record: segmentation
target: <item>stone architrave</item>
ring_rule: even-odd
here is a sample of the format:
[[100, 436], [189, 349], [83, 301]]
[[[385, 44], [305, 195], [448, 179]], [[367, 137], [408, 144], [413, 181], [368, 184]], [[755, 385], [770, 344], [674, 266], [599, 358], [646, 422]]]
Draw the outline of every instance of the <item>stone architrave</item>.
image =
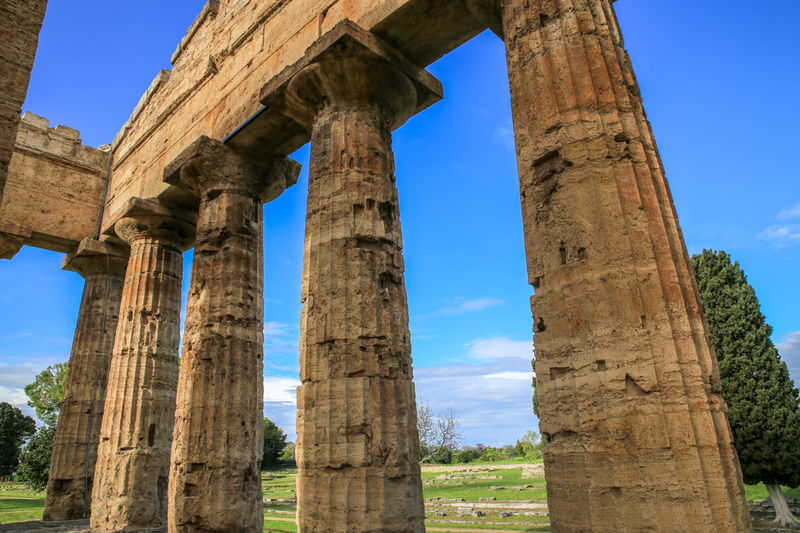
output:
[[696, 287], [663, 168], [610, 0], [500, 0], [511, 90], [529, 278], [535, 290], [532, 301], [541, 433], [549, 440], [544, 453], [550, 516], [553, 532], [613, 532], [642, 531], [751, 532], [738, 463], [720, 389], [717, 361], [711, 349]]
[[132, 199], [114, 229], [117, 235], [130, 245], [130, 255], [122, 295], [119, 320], [108, 378], [107, 392], [96, 469], [90, 522], [93, 531], [138, 530], [165, 526], [167, 514], [167, 489], [178, 371], [178, 352], [180, 325], [180, 300], [183, 265], [182, 254], [193, 242], [197, 214], [168, 208], [156, 199]]
[[[2, 201], [8, 168], [14, 147], [20, 115], [21, 107], [25, 99], [36, 52], [39, 35], [47, 5], [46, 0], [3, 0], [0, 4], [0, 44], [0, 92], [3, 96], [0, 100], [0, 204]], [[0, 250], [2, 250], [4, 236], [0, 235]]]
[[341, 26], [311, 48], [285, 88], [283, 111], [311, 129], [311, 153], [302, 296], [300, 359], [302, 384], [298, 392], [297, 440], [297, 521], [301, 532], [424, 532], [424, 510], [418, 452], [418, 442], [400, 222], [390, 132], [408, 119], [428, 92], [440, 91], [440, 85], [420, 69], [404, 72], [410, 66], [375, 51], [368, 40], [374, 38], [355, 27]]
[[112, 353], [128, 256], [128, 248], [103, 241], [84, 239], [76, 249], [64, 259], [63, 268], [79, 273], [85, 280], [84, 288], [53, 446], [43, 520], [50, 521], [65, 521], [89, 517], [95, 465], [106, 396], [106, 381]]
[[260, 468], [263, 444], [263, 202], [272, 195], [274, 184], [296, 183], [301, 166], [289, 159], [264, 157], [257, 161], [242, 157], [221, 142], [202, 136], [184, 151], [165, 171], [165, 181], [192, 191], [200, 199], [200, 203], [177, 396], [176, 420], [169, 485], [169, 532], [260, 532], [264, 522]]

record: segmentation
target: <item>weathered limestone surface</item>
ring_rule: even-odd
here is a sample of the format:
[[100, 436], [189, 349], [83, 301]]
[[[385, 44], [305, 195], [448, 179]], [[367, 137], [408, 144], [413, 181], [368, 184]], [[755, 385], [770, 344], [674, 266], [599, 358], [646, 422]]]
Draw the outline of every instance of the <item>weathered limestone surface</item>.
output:
[[418, 455], [418, 441], [399, 214], [390, 132], [408, 119], [422, 100], [441, 93], [439, 84], [419, 71], [410, 77], [403, 72], [409, 64], [395, 65], [393, 51], [386, 46], [377, 54], [371, 36], [351, 25], [339, 26], [308, 51], [285, 88], [283, 110], [301, 124], [311, 126], [311, 154], [302, 291], [301, 346], [301, 386], [298, 392], [297, 444], [299, 473], [297, 481], [299, 531], [308, 532], [424, 531], [424, 511]]
[[180, 296], [183, 261], [182, 254], [193, 242], [195, 217], [168, 209], [157, 201], [133, 199], [124, 215], [115, 226], [115, 233], [130, 245], [130, 255], [122, 295], [119, 318], [110, 370], [96, 468], [91, 515], [91, 528], [98, 531], [138, 530], [166, 525], [167, 489], [178, 371], [178, 351], [180, 324]]
[[[164, 70], [158, 74], [115, 140], [113, 171], [103, 225], [104, 230], [112, 225], [130, 197], [168, 197], [171, 192], [162, 179], [163, 169], [200, 135], [223, 140], [261, 109], [257, 93], [264, 84], [301, 58], [307, 48], [341, 21], [348, 19], [384, 38], [418, 65], [427, 65], [484, 29], [464, 8], [463, 0], [270, 0], [266, 1], [210, 0], [184, 38], [172, 58], [172, 70]], [[281, 155], [288, 155], [308, 141], [307, 133], [299, 139], [285, 138], [287, 122], [275, 124], [267, 120], [265, 125], [258, 121], [248, 124], [247, 129], [268, 130], [266, 137], [281, 142]]]
[[37, 47], [39, 34], [47, 4], [46, 0], [4, 0], [0, 5], [0, 202], [3, 197], [9, 163], [12, 155], [22, 105], [26, 97], [28, 85]]
[[7, 220], [0, 219], [0, 259], [11, 259], [19, 252], [25, 241], [31, 237], [31, 231], [28, 226], [11, 222]]
[[273, 195], [274, 184], [295, 183], [299, 172], [299, 164], [286, 159], [264, 158], [258, 161], [243, 158], [219, 141], [201, 137], [164, 171], [167, 181], [189, 189], [200, 198], [200, 204], [177, 398], [176, 418], [170, 475], [168, 524], [171, 532], [210, 532], [229, 533], [262, 531], [263, 510], [260, 468], [263, 444], [263, 200]]
[[[194, 157], [180, 159], [175, 180], [162, 180], [165, 166], [201, 135], [227, 140], [227, 149], [212, 142], [220, 168], [237, 169], [228, 149], [248, 159], [286, 155], [313, 138], [304, 263], [300, 390], [298, 394], [299, 515], [301, 531], [421, 531], [423, 519], [402, 252], [390, 130], [440, 97], [440, 89], [420, 68], [488, 26], [506, 39], [530, 280], [532, 284], [542, 430], [550, 439], [545, 455], [553, 531], [749, 531], [740, 474], [697, 293], [664, 173], [609, 0], [210, 0], [172, 57], [173, 70], [160, 72], [107, 153], [82, 147], [77, 133], [34, 116], [23, 119], [0, 212], [0, 258], [10, 258], [24, 243], [66, 252], [97, 231], [107, 160], [113, 158], [102, 232], [116, 233], [131, 246], [109, 379], [96, 471], [91, 525], [100, 532], [165, 526], [167, 481], [177, 378], [181, 253], [192, 241], [196, 220], [164, 206], [204, 199], [190, 310], [175, 455], [173, 525], [176, 530], [259, 530], [252, 470], [260, 444], [253, 441], [260, 404], [260, 202], [276, 197], [293, 180], [285, 176], [254, 197], [252, 188], [229, 187], [241, 173], [225, 174], [221, 189], [200, 179], [215, 173]], [[0, 195], [45, 2], [9, 0], [0, 5]], [[64, 483], [61, 506], [75, 501], [74, 490]], [[242, 483], [238, 502], [230, 482]]]
[[5, 232], [0, 224], [0, 235], [16, 236], [22, 244], [68, 253], [75, 249], [83, 238], [96, 235], [103, 202], [103, 194], [108, 170], [109, 152], [82, 145], [78, 131], [64, 126], [50, 127], [47, 119], [26, 112], [20, 121], [10, 165], [3, 199], [0, 205], [0, 219], [25, 229], [20, 233]]
[[552, 531], [750, 532], [751, 528], [744, 501], [741, 475], [720, 391], [717, 362], [709, 347], [698, 295], [668, 186], [610, 0], [503, 0], [503, 10], [529, 274], [535, 293], [532, 302], [535, 327], [536, 367], [542, 432], [550, 441], [544, 452]]
[[92, 487], [106, 393], [106, 383], [118, 318], [128, 250], [110, 243], [86, 239], [64, 261], [64, 268], [78, 273], [86, 280], [78, 319], [52, 452], [44, 516], [45, 521], [61, 521], [88, 518], [90, 509]]

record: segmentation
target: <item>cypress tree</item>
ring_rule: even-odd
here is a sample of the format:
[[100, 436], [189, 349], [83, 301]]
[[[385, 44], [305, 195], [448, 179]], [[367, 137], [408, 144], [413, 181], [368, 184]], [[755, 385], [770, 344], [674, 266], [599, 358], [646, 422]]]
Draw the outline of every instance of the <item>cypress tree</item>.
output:
[[754, 290], [737, 262], [733, 264], [727, 252], [706, 250], [691, 258], [709, 328], [709, 337], [718, 357], [723, 397], [728, 405], [728, 415], [745, 482], [749, 485], [764, 481], [776, 510], [776, 521], [785, 526], [799, 524], [790, 511], [780, 488], [780, 484], [794, 487], [800, 485], [800, 409], [798, 392], [770, 337], [773, 329], [766, 323]]

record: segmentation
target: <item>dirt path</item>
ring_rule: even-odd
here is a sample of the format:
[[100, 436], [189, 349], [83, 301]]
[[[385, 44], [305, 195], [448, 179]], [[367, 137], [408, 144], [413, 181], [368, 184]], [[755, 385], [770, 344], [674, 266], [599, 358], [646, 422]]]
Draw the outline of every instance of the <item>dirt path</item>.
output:
[[464, 465], [428, 465], [426, 464], [420, 465], [422, 473], [436, 473], [459, 472], [484, 472], [494, 470], [505, 470], [518, 469], [527, 466], [532, 466], [541, 463], [526, 464], [528, 463], [520, 463], [516, 464], [508, 464]]
[[[426, 527], [427, 531], [461, 533], [498, 533], [498, 531], [505, 533], [529, 533], [529, 530], [510, 530], [502, 529], [504, 530], [492, 529], [475, 529], [453, 528]], [[269, 517], [265, 517], [265, 520], [270, 521], [295, 522], [295, 518]]]
[[433, 527], [425, 526], [425, 531], [448, 531], [451, 533], [460, 533], [464, 532], [469, 533], [496, 533], [499, 531], [503, 533], [530, 533], [530, 529], [473, 529], [455, 528], [455, 527], [448, 529], [445, 527]]

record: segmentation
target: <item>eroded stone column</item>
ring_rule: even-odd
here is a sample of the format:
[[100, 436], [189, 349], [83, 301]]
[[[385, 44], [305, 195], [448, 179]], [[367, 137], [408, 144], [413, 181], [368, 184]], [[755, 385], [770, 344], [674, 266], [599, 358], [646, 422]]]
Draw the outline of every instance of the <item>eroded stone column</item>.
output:
[[169, 532], [261, 532], [263, 522], [263, 510], [260, 468], [263, 444], [263, 229], [262, 204], [274, 183], [296, 182], [299, 165], [284, 158], [278, 160], [267, 158], [258, 162], [241, 157], [219, 141], [202, 136], [166, 169], [166, 181], [189, 189], [200, 198], [200, 204], [177, 398], [176, 418], [169, 486]]
[[716, 359], [710, 349], [696, 286], [662, 166], [610, 0], [501, 0], [511, 90], [529, 276], [536, 293], [532, 300], [541, 429], [549, 441], [544, 453], [552, 531], [632, 532], [637, 531], [749, 532], [751, 528], [743, 497], [742, 480], [722, 399]]
[[118, 318], [128, 253], [127, 249], [105, 242], [87, 239], [80, 243], [77, 249], [65, 258], [63, 268], [79, 273], [85, 280], [85, 284], [68, 369], [50, 463], [50, 472], [45, 503], [44, 521], [63, 521], [89, 517], [92, 488], [106, 394], [106, 383]]
[[331, 46], [336, 52], [318, 59], [294, 76], [285, 93], [291, 115], [308, 118], [311, 128], [311, 154], [302, 293], [301, 344], [301, 386], [298, 392], [297, 445], [298, 526], [301, 532], [424, 532], [424, 511], [418, 452], [418, 443], [400, 223], [390, 131], [413, 113], [417, 102], [416, 88], [402, 71], [357, 46]]
[[[43, 0], [4, 0], [0, 5], [0, 34], [4, 37], [0, 41], [0, 91], [3, 97], [0, 101], [0, 203], [3, 197], [4, 187], [17, 133], [21, 107], [26, 97], [31, 72], [37, 48], [39, 35], [46, 9], [47, 2]], [[3, 236], [0, 234], [0, 255], [2, 254]]]
[[116, 234], [130, 245], [130, 255], [122, 295], [119, 320], [108, 379], [107, 392], [97, 461], [91, 513], [91, 528], [98, 531], [142, 530], [166, 525], [167, 488], [178, 372], [178, 350], [180, 326], [180, 296], [183, 262], [182, 253], [193, 241], [195, 217], [168, 209], [156, 200], [133, 199], [115, 227]]

